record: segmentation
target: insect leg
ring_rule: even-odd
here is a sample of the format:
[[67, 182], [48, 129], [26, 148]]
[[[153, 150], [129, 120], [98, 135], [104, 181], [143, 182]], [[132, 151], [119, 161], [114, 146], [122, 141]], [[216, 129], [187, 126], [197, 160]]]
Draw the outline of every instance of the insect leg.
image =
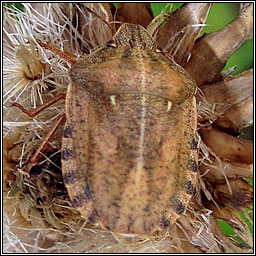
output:
[[[40, 156], [40, 153], [44, 151], [46, 146], [50, 139], [57, 129], [60, 124], [65, 118], [65, 114], [63, 114], [57, 118], [52, 127], [48, 132], [39, 145], [36, 150], [34, 154], [31, 156], [26, 164], [25, 171], [26, 172], [28, 173], [33, 166], [36, 165]], [[12, 105], [20, 109], [24, 113], [30, 117], [34, 117], [40, 113], [42, 111], [51, 105], [55, 103], [61, 99], [65, 99], [66, 95], [67, 94], [60, 94], [50, 101], [44, 104], [33, 110], [29, 111], [24, 108], [24, 107], [17, 103], [13, 103]]]
[[17, 103], [16, 102], [12, 104], [14, 106], [18, 108], [24, 113], [30, 117], [34, 117], [40, 113], [42, 111], [48, 107], [55, 103], [61, 99], [65, 99], [66, 95], [67, 94], [60, 94], [55, 97], [55, 98], [48, 102], [44, 104], [33, 110], [27, 111], [24, 107]]
[[62, 121], [66, 119], [65, 114], [61, 114], [55, 121], [53, 125], [41, 142], [37, 148], [35, 152], [29, 159], [27, 163], [24, 171], [28, 173], [32, 167], [38, 163], [38, 160], [40, 156], [40, 153], [44, 151], [47, 144], [59, 126]]

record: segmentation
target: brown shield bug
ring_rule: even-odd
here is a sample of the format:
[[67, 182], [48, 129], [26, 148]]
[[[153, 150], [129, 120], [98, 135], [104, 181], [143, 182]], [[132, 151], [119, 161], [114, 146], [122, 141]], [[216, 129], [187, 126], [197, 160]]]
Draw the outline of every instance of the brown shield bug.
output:
[[153, 233], [166, 227], [175, 222], [178, 217], [183, 214], [194, 191], [198, 166], [198, 156], [196, 138], [197, 117], [195, 96], [196, 90], [196, 84], [191, 79], [186, 71], [167, 55], [157, 49], [156, 43], [146, 29], [139, 25], [129, 24], [123, 24], [113, 36], [113, 41], [95, 51], [89, 55], [72, 62], [72, 66], [69, 73], [71, 82], [66, 93], [66, 121], [62, 143], [62, 170], [64, 182], [74, 206], [89, 221], [111, 231], [122, 233], [143, 234]]
[[148, 32], [142, 26], [130, 24], [123, 24], [113, 37], [113, 42], [80, 59], [71, 67], [70, 72], [71, 83], [68, 89], [66, 99], [66, 124], [63, 137], [62, 154], [62, 170], [65, 184], [73, 204], [83, 216], [93, 223], [99, 224], [103, 228], [122, 233], [151, 233], [173, 223], [185, 210], [194, 190], [197, 167], [197, 148], [195, 140], [197, 121], [195, 96], [196, 85], [190, 78], [186, 72], [170, 58], [158, 50], [154, 41]]

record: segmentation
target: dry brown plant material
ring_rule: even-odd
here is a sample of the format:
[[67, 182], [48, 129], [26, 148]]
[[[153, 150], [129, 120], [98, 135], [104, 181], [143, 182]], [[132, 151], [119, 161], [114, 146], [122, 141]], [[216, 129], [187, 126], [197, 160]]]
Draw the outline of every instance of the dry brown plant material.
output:
[[[120, 3], [116, 11], [115, 18], [118, 21], [122, 23], [128, 23], [139, 24], [143, 26], [143, 27], [147, 27], [150, 22], [152, 21], [153, 17], [153, 15], [150, 3]], [[117, 29], [120, 25], [120, 23], [117, 27]]]
[[[31, 170], [30, 177], [24, 171], [26, 162], [50, 128], [52, 123], [63, 113], [64, 103], [58, 102], [32, 119], [28, 117], [15, 108], [9, 108], [12, 101], [18, 102], [28, 109], [47, 101], [55, 95], [65, 92], [69, 81], [68, 76], [69, 64], [37, 44], [37, 39], [53, 44], [73, 56], [77, 56], [89, 53], [112, 38], [114, 7], [106, 3], [84, 4], [61, 4], [53, 3], [31, 4], [25, 3], [25, 12], [4, 12], [4, 75], [4, 88], [5, 92], [4, 117], [5, 132], [3, 161], [5, 230], [4, 235], [4, 252], [81, 253], [142, 253], [232, 253], [236, 252], [243, 253], [252, 251], [252, 237], [246, 224], [237, 213], [238, 209], [241, 213], [243, 207], [251, 207], [252, 197], [252, 188], [241, 178], [252, 177], [252, 143], [246, 141], [212, 128], [210, 124], [227, 111], [232, 110], [236, 118], [232, 129], [238, 131], [250, 122], [248, 117], [244, 122], [240, 110], [234, 107], [245, 93], [252, 93], [252, 71], [245, 72], [235, 77], [218, 81], [223, 64], [232, 52], [245, 40], [252, 37], [252, 4], [244, 4], [237, 19], [222, 30], [199, 39], [191, 50], [194, 42], [204, 22], [192, 21], [190, 15], [183, 28], [196, 23], [190, 39], [181, 37], [178, 44], [184, 45], [185, 53], [182, 63], [192, 56], [186, 66], [203, 90], [198, 102], [199, 123], [198, 123], [200, 150], [200, 174], [195, 195], [189, 204], [187, 211], [165, 232], [153, 237], [127, 237], [98, 229], [83, 219], [73, 207], [63, 184], [60, 162], [61, 137], [63, 126], [59, 128], [50, 142], [47, 150], [41, 153], [41, 159]], [[216, 219], [223, 219], [235, 229], [236, 234], [244, 241], [243, 246], [231, 237], [224, 236]], [[204, 12], [195, 11], [196, 17], [206, 18], [210, 4], [189, 4], [177, 12], [180, 21], [186, 20], [186, 12], [182, 13], [182, 9], [195, 10], [195, 6], [203, 6]], [[146, 4], [142, 4], [145, 11], [145, 24], [156, 37], [159, 30], [155, 21], [148, 25], [152, 18]], [[144, 23], [131, 15], [131, 7], [121, 12], [129, 22]], [[252, 116], [252, 101], [247, 101], [245, 112], [247, 116]], [[211, 95], [216, 95], [223, 90], [229, 95], [217, 101]], [[36, 62], [25, 62], [25, 52]], [[181, 60], [180, 46], [173, 50]], [[217, 83], [203, 87], [205, 83], [213, 81]], [[221, 39], [222, 46], [212, 43]], [[164, 48], [164, 43], [158, 38], [158, 44]], [[238, 90], [241, 83], [245, 84], [243, 90]], [[164, 15], [160, 15], [159, 20], [164, 19]], [[167, 18], [166, 28], [170, 25]], [[172, 41], [164, 37], [165, 42]], [[120, 17], [116, 22], [123, 22]], [[108, 21], [109, 26], [101, 20]], [[20, 48], [24, 54], [18, 53]], [[95, 14], [86, 9], [91, 9]], [[184, 33], [189, 37], [190, 33]]]
[[198, 86], [200, 86], [205, 83], [211, 83], [218, 78], [222, 69], [223, 69], [229, 56], [247, 40], [252, 37], [253, 29], [253, 4], [244, 4], [241, 8], [238, 16], [235, 20], [225, 27], [217, 32], [205, 35], [198, 39], [194, 47], [191, 52], [191, 57], [188, 63], [184, 67], [191, 75], [196, 81]]
[[[216, 126], [227, 129], [232, 131], [239, 132], [244, 128], [252, 124], [253, 120], [253, 113], [252, 109], [253, 105], [253, 70], [251, 69], [242, 73], [233, 77], [229, 77], [217, 83], [209, 84], [204, 84], [201, 88], [203, 95], [205, 101], [210, 105], [215, 106], [215, 112], [221, 113], [215, 122]], [[207, 119], [207, 116], [203, 116], [200, 120], [202, 122]], [[199, 94], [196, 100], [201, 101], [202, 98]]]
[[201, 129], [200, 132], [201, 137], [205, 144], [211, 148], [220, 158], [228, 160], [232, 162], [239, 162], [243, 163], [252, 164], [253, 162], [253, 142], [237, 138], [233, 136], [227, 134], [216, 129], [212, 128], [213, 129]]
[[211, 3], [190, 3], [192, 4], [182, 6], [181, 8], [176, 11], [169, 14], [165, 21], [161, 26], [156, 36], [156, 41], [159, 47], [165, 52], [167, 52], [173, 56], [174, 56], [176, 62], [183, 66], [187, 63], [190, 57], [192, 48], [193, 48], [195, 40], [199, 37], [205, 23], [209, 10], [212, 5]]
[[203, 177], [208, 180], [212, 183], [217, 182], [223, 183], [227, 177], [231, 179], [237, 177], [242, 178], [242, 177], [249, 178], [253, 178], [253, 164], [250, 164], [238, 162], [233, 162], [217, 159], [212, 156], [208, 159], [211, 160], [208, 162], [206, 161], [200, 165], [200, 172]]

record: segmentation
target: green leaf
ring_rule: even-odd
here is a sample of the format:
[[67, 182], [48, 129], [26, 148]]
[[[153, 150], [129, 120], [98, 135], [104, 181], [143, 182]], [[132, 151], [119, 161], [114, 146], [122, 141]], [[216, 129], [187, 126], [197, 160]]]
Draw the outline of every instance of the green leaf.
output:
[[5, 6], [10, 7], [14, 6], [20, 10], [22, 10], [23, 12], [24, 8], [24, 7], [22, 3], [4, 3]]

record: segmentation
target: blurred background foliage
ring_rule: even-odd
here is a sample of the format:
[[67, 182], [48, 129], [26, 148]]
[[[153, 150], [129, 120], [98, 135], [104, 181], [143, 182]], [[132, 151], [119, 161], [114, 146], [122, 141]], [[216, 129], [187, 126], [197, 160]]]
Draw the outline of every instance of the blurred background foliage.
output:
[[[208, 19], [207, 17], [206, 25], [203, 29], [201, 35], [205, 33], [211, 33], [221, 29], [226, 25], [230, 23], [238, 14], [239, 10], [240, 3], [214, 3], [212, 7], [209, 12]], [[247, 40], [238, 50], [232, 54], [228, 60], [224, 70], [235, 66], [237, 68], [230, 74], [234, 75], [238, 74], [253, 67], [253, 40]], [[155, 17], [160, 14], [165, 7], [165, 13], [167, 14], [174, 11], [179, 8], [184, 4], [182, 3], [151, 3], [152, 10]], [[221, 220], [217, 220], [222, 229], [225, 234], [232, 237], [243, 245], [243, 241], [237, 236], [235, 234], [231, 226], [227, 223]], [[250, 209], [246, 209], [247, 214], [250, 216], [251, 221], [249, 220], [243, 215], [239, 213], [240, 217], [246, 222], [253, 236], [253, 228], [252, 224], [253, 220], [253, 211]], [[9, 7], [14, 5], [16, 7], [21, 10], [23, 10], [23, 6], [22, 3], [4, 3]], [[252, 185], [253, 185], [253, 179], [244, 179]], [[253, 134], [253, 129], [254, 128], [250, 127], [244, 130], [249, 130]], [[114, 3], [115, 6], [118, 7], [119, 3]], [[248, 137], [248, 135], [243, 137]], [[252, 137], [249, 139], [253, 139]]]

